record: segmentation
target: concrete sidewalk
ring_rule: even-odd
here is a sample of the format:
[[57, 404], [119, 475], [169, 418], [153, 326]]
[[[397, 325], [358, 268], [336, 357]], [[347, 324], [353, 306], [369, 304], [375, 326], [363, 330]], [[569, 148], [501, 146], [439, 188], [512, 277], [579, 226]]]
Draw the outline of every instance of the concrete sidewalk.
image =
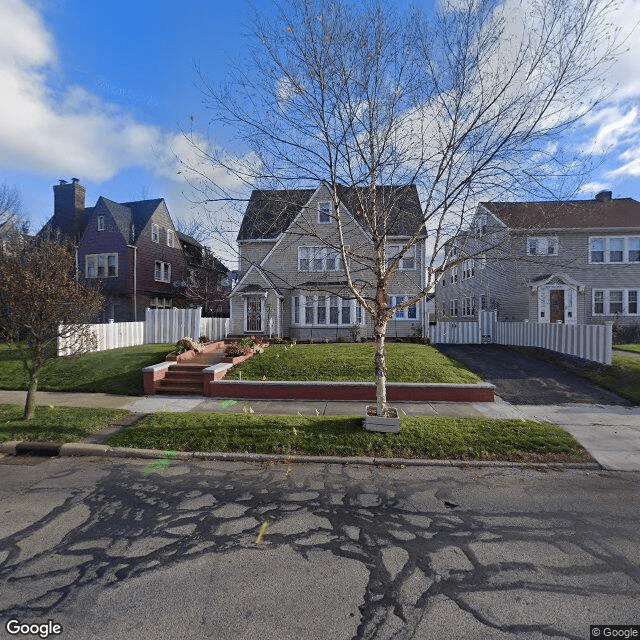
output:
[[[605, 469], [620, 471], [640, 471], [640, 407], [625, 407], [614, 405], [576, 404], [554, 405], [512, 405], [497, 397], [494, 403], [436, 402], [422, 403], [394, 402], [401, 415], [416, 416], [484, 417], [500, 419], [529, 419], [556, 424], [568, 431]], [[362, 401], [342, 402], [282, 400], [233, 400], [200, 396], [177, 396], [159, 395], [138, 397], [103, 394], [38, 392], [37, 401], [39, 405], [118, 408], [141, 414], [161, 412], [206, 412], [237, 413], [252, 411], [257, 414], [314, 415], [365, 415], [367, 403]], [[13, 404], [24, 404], [26, 393], [21, 391], [0, 391], [0, 403]]]

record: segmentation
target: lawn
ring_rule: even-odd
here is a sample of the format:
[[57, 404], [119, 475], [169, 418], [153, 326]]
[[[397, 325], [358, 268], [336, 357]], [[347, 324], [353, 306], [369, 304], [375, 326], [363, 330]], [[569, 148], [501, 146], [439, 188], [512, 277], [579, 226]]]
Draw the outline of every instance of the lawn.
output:
[[[297, 345], [272, 345], [263, 352], [237, 366], [227, 374], [226, 379], [238, 379], [249, 380], [269, 380], [302, 381], [308, 380], [370, 382], [375, 382], [375, 366], [374, 361], [375, 347], [373, 343], [327, 344]], [[482, 381], [463, 365], [445, 356], [432, 346], [409, 343], [387, 343], [386, 348], [387, 354], [388, 382], [446, 383], [474, 383]]]
[[556, 426], [521, 420], [499, 420], [482, 418], [402, 417], [400, 434], [369, 433], [363, 430], [362, 417], [328, 416], [294, 416], [243, 414], [158, 413], [112, 437], [107, 444], [111, 446], [151, 448], [163, 450], [191, 451], [275, 453], [295, 455], [331, 455], [473, 460], [499, 460], [529, 462], [579, 462], [592, 461], [591, 457], [568, 433]]
[[614, 344], [613, 347], [615, 349], [636, 353], [640, 353], [640, 344], [634, 343], [629, 344]]
[[[45, 363], [39, 377], [38, 391], [96, 392], [124, 395], [143, 395], [142, 367], [163, 361], [174, 345], [158, 344], [147, 344], [137, 346], [90, 353], [79, 356], [54, 358]], [[0, 344], [0, 390], [24, 390], [27, 386], [27, 377], [24, 370], [19, 351], [12, 345]]]
[[612, 356], [612, 364], [608, 365], [592, 362], [543, 349], [517, 348], [522, 352], [542, 360], [550, 362], [567, 370], [574, 374], [590, 380], [602, 387], [614, 392], [623, 397], [640, 404], [640, 359], [632, 356], [626, 356], [615, 353]]
[[23, 419], [24, 407], [15, 405], [0, 404], [0, 442], [15, 440], [30, 440], [72, 442], [82, 439], [91, 434], [99, 431], [121, 417], [129, 413], [124, 410], [117, 410], [97, 408], [82, 408], [37, 406], [33, 418], [27, 421]]

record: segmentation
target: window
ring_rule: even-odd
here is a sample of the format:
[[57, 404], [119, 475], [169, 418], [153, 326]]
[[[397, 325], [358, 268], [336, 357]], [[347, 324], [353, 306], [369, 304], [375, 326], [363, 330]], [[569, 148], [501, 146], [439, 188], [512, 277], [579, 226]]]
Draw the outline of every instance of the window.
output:
[[167, 308], [172, 308], [172, 300], [168, 298], [158, 297], [152, 297], [150, 300], [150, 308], [162, 309]]
[[152, 224], [151, 235], [152, 242], [159, 243], [159, 226], [156, 224]]
[[609, 290], [609, 315], [622, 314], [623, 312], [623, 290]]
[[[354, 299], [323, 295], [295, 295], [292, 300], [292, 325], [307, 326], [348, 325], [355, 323], [363, 324], [363, 309]], [[304, 311], [301, 315], [300, 309]]]
[[487, 300], [487, 296], [486, 294], [482, 294], [479, 298], [480, 304], [480, 311], [484, 311], [488, 310]]
[[343, 269], [343, 262], [340, 253], [336, 250], [324, 247], [298, 247], [298, 271], [305, 271], [321, 272], [326, 271], [339, 271]]
[[326, 224], [331, 222], [331, 202], [319, 202], [318, 207], [318, 222], [322, 224]]
[[[398, 264], [398, 268], [401, 270], [414, 270], [416, 263], [415, 257], [416, 253], [416, 249], [415, 244], [409, 247]], [[389, 267], [391, 263], [401, 251], [403, 245], [396, 244], [394, 245], [388, 245], [387, 250], [387, 266]]]
[[455, 284], [458, 283], [458, 267], [452, 267], [450, 276], [450, 280], [451, 284]]
[[457, 299], [452, 299], [450, 302], [450, 316], [458, 316], [458, 303]]
[[[401, 310], [395, 312], [394, 317], [396, 319], [417, 319], [417, 306], [415, 304], [408, 306], [408, 308]], [[408, 299], [414, 296], [404, 295], [400, 295], [398, 296], [389, 296], [388, 306], [389, 308], [393, 306], [401, 304]]]
[[604, 238], [591, 238], [590, 243], [590, 263], [604, 263], [605, 259], [605, 242]]
[[558, 255], [558, 239], [554, 237], [531, 237], [527, 239], [527, 255], [537, 255], [541, 256], [548, 255]]
[[462, 299], [462, 316], [471, 316], [475, 315], [475, 311], [473, 303], [473, 298], [467, 297]]
[[155, 261], [155, 267], [154, 276], [156, 281], [166, 282], [170, 282], [171, 278], [171, 265], [168, 263], [160, 261]]
[[605, 263], [612, 264], [635, 263], [640, 262], [640, 237], [593, 237], [589, 239], [590, 253], [590, 263]]
[[85, 278], [95, 278], [118, 277], [118, 253], [112, 253], [110, 254], [90, 254], [85, 257]]
[[166, 234], [167, 246], [170, 247], [174, 247], [174, 233], [172, 229], [167, 229]]
[[473, 277], [475, 273], [474, 263], [474, 259], [469, 259], [464, 261], [462, 267], [463, 270], [462, 275], [462, 279], [468, 279]]
[[479, 237], [482, 237], [486, 232], [488, 220], [486, 215], [482, 215], [477, 217], [475, 222], [476, 226], [476, 230]]
[[103, 215], [98, 215], [97, 218], [97, 231], [104, 231], [105, 229], [105, 216]]
[[608, 316], [618, 315], [629, 316], [635, 316], [639, 315], [638, 299], [640, 295], [640, 289], [619, 289], [614, 290], [604, 289], [597, 290], [593, 289], [593, 298], [592, 311], [593, 315]]
[[604, 315], [604, 290], [593, 290], [593, 315]]

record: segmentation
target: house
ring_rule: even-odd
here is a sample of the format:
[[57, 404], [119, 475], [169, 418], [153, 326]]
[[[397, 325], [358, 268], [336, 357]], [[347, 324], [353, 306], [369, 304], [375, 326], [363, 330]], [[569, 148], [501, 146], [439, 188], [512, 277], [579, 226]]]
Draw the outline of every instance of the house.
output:
[[547, 323], [570, 323], [601, 324], [610, 320], [620, 324], [636, 324], [640, 319], [640, 202], [630, 198], [611, 198], [611, 191], [603, 191], [590, 200], [526, 202], [484, 202], [479, 204], [470, 228], [449, 241], [446, 261], [436, 285], [436, 312], [438, 320], [477, 320], [479, 310], [497, 310], [499, 320]]
[[185, 255], [187, 266], [187, 278], [184, 284], [186, 297], [198, 306], [202, 307], [204, 315], [214, 317], [229, 317], [229, 295], [231, 288], [228, 283], [229, 279], [229, 269], [206, 247], [193, 238], [179, 231], [177, 235]]
[[[355, 330], [363, 337], [373, 337], [373, 324], [348, 287], [339, 237], [338, 211], [353, 281], [363, 292], [364, 297], [372, 299], [375, 293], [371, 271], [374, 257], [373, 244], [364, 224], [358, 189], [343, 187], [337, 189], [338, 210], [333, 209], [335, 200], [325, 182], [313, 189], [277, 190], [254, 190], [250, 197], [237, 238], [240, 257], [238, 281], [230, 295], [231, 335], [261, 333], [291, 338], [320, 340], [347, 337]], [[393, 220], [387, 240], [387, 256], [393, 258], [422, 221], [423, 214], [416, 186], [376, 186], [377, 197], [394, 205], [389, 208]], [[424, 289], [425, 239], [424, 235], [400, 260], [398, 270], [388, 287], [389, 304], [400, 302]], [[389, 335], [406, 336], [424, 334], [426, 321], [422, 303], [397, 313], [387, 326]]]
[[198, 306], [216, 299], [205, 290], [214, 286], [212, 281], [204, 279], [204, 293], [198, 285], [203, 280], [196, 273], [201, 267], [213, 277], [214, 273], [222, 277], [225, 267], [210, 269], [197, 262], [205, 256], [204, 248], [194, 240], [177, 232], [163, 198], [117, 203], [101, 195], [94, 207], [85, 207], [85, 189], [75, 177], [70, 183], [64, 180], [54, 187], [54, 215], [37, 235], [70, 239], [76, 247], [79, 278], [99, 286], [106, 299], [101, 320], [127, 321], [142, 319], [146, 308], [162, 308]]

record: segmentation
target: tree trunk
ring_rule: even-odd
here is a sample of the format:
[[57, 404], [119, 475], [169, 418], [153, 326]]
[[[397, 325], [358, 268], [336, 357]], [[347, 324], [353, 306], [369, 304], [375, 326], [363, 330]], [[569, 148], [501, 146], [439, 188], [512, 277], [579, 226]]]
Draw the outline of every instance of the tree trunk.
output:
[[24, 419], [30, 419], [33, 417], [36, 403], [36, 394], [38, 383], [38, 371], [32, 373], [30, 377], [29, 387], [28, 387], [25, 405], [24, 415]]
[[386, 391], [387, 376], [385, 344], [386, 326], [387, 322], [386, 319], [376, 321], [374, 329], [376, 341], [375, 366], [376, 370], [376, 393], [377, 415], [382, 416], [386, 415], [387, 404]]

